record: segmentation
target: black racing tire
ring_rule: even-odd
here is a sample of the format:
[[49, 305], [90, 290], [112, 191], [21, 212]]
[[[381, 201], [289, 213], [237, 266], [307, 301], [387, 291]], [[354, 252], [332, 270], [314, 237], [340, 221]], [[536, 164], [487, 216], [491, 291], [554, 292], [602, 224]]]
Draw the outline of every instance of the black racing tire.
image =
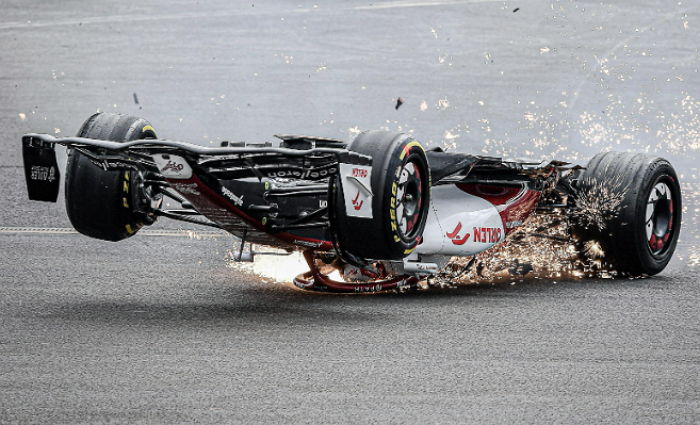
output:
[[[113, 170], [107, 171], [96, 165], [86, 156], [77, 150], [69, 148], [66, 171], [65, 192], [66, 209], [71, 223], [78, 232], [94, 238], [110, 241], [118, 241], [132, 236], [144, 225], [152, 222], [148, 217], [134, 209], [134, 181], [136, 177], [134, 172]], [[76, 135], [81, 137], [121, 142], [146, 138], [156, 138], [155, 131], [148, 121], [137, 117], [112, 113], [96, 113], [85, 121]]]
[[337, 184], [331, 205], [334, 210], [333, 226], [340, 250], [362, 260], [399, 260], [409, 255], [421, 241], [429, 209], [431, 180], [427, 157], [423, 148], [419, 143], [406, 134], [384, 131], [369, 131], [360, 134], [347, 148], [352, 151], [372, 156], [371, 188], [374, 195], [372, 199], [372, 219], [353, 217], [346, 214], [342, 184]]
[[[667, 160], [646, 154], [634, 153], [606, 152], [593, 156], [579, 180], [576, 201], [579, 214], [575, 228], [575, 233], [581, 242], [598, 241], [603, 249], [604, 261], [612, 266], [619, 275], [636, 277], [657, 274], [665, 268], [674, 253], [681, 229], [682, 202], [679, 181], [675, 171]], [[601, 209], [587, 208], [587, 203], [604, 207]]]

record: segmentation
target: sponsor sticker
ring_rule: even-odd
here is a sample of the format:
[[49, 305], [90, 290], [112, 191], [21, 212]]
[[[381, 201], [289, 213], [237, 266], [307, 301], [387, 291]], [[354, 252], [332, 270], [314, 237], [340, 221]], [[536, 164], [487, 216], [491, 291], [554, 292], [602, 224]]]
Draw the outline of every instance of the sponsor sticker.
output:
[[[454, 245], [464, 245], [467, 241], [471, 235], [469, 232], [462, 232], [462, 224], [463, 223], [459, 222], [452, 231], [446, 233], [446, 237], [449, 238]], [[461, 236], [460, 233], [464, 233]]]
[[372, 218], [372, 199], [373, 195], [371, 189], [371, 166], [366, 166], [340, 163], [341, 183], [343, 187], [346, 214], [351, 217]]
[[496, 243], [501, 240], [502, 232], [500, 228], [484, 227], [473, 227], [474, 242], [485, 243]]
[[42, 166], [32, 166], [30, 172], [30, 176], [31, 180], [45, 181], [52, 182], [56, 179], [56, 172], [55, 167], [51, 166], [50, 167]]
[[243, 199], [244, 195], [238, 196], [234, 194], [234, 193], [224, 186], [222, 186], [221, 189], [222, 194], [227, 198], [232, 201], [233, 204], [239, 207], [243, 205]]
[[309, 180], [317, 180], [327, 178], [337, 172], [335, 166], [330, 168], [321, 168], [300, 170], [295, 168], [283, 169], [276, 170], [267, 172], [267, 176], [271, 178], [291, 178]]
[[161, 174], [164, 177], [171, 179], [188, 179], [192, 177], [192, 170], [188, 163], [180, 156], [168, 154], [153, 154], [153, 158]]

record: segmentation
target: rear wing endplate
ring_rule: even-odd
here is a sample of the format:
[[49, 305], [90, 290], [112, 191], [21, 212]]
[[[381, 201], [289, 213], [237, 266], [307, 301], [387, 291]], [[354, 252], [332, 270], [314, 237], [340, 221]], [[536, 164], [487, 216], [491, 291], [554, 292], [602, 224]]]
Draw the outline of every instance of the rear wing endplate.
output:
[[39, 201], [56, 202], [59, 193], [60, 175], [53, 143], [45, 143], [39, 139], [23, 138], [22, 143], [23, 158], [25, 175], [28, 191], [29, 199]]

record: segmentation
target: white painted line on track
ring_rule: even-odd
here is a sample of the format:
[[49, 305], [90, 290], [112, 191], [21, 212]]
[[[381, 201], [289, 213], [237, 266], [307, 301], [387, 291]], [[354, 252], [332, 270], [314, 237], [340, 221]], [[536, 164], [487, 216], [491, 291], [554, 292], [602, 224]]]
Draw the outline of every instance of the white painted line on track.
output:
[[[142, 236], [157, 237], [184, 237], [194, 239], [229, 237], [235, 237], [222, 231], [200, 231], [178, 230], [171, 230], [141, 229], [138, 234]], [[71, 228], [53, 228], [31, 227], [0, 227], [0, 234], [78, 234], [77, 231]]]
[[[100, 16], [90, 16], [52, 20], [36, 21], [29, 20], [25, 21], [0, 22], [0, 30], [51, 28], [63, 26], [94, 25], [117, 23], [152, 22], [171, 20], [183, 20], [217, 18], [240, 16], [248, 16], [253, 13], [247, 10], [234, 9], [230, 10], [212, 10], [204, 12], [192, 12], [165, 14], [120, 14]], [[505, 0], [426, 0], [422, 1], [408, 0], [399, 0], [353, 7], [353, 10], [374, 10], [400, 8], [442, 6], [482, 3], [505, 3]], [[315, 8], [293, 8], [286, 13], [310, 13], [327, 9]], [[510, 0], [510, 4], [518, 0]], [[337, 9], [344, 9], [342, 6]], [[278, 13], [285, 13], [283, 10]]]
[[244, 12], [235, 10], [231, 11], [219, 11], [183, 13], [178, 14], [142, 15], [122, 15], [90, 16], [79, 18], [71, 18], [52, 21], [40, 21], [10, 22], [0, 23], [0, 30], [11, 29], [39, 28], [76, 25], [104, 24], [117, 23], [125, 23], [188, 19], [229, 17], [246, 15]]

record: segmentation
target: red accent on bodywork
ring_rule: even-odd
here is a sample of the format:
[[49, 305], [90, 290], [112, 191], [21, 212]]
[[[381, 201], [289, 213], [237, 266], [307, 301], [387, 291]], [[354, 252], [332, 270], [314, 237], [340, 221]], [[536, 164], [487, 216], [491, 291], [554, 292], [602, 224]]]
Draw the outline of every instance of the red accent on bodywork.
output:
[[455, 238], [451, 239], [452, 243], [455, 245], [456, 245], [460, 246], [465, 244], [471, 235], [469, 234], [471, 233], [467, 233], [461, 238]]
[[461, 190], [465, 192], [482, 198], [497, 206], [505, 204], [512, 199], [520, 194], [523, 188], [519, 187], [481, 184], [475, 183], [463, 183], [455, 185]]
[[[480, 197], [494, 205], [497, 209], [501, 218], [506, 235], [519, 226], [511, 224], [524, 222], [535, 209], [539, 201], [541, 195], [540, 191], [528, 189], [524, 187], [505, 186], [492, 184], [465, 183], [456, 185], [459, 189], [472, 195]], [[509, 222], [512, 226], [507, 226]]]
[[355, 210], [359, 210], [361, 209], [364, 202], [364, 200], [363, 200], [358, 203], [357, 200], [358, 200], [360, 195], [360, 191], [358, 189], [358, 192], [356, 196], [352, 201], [352, 203], [354, 207]]
[[460, 222], [459, 221], [455, 228], [451, 233], [446, 233], [446, 235], [451, 241], [454, 245], [464, 245], [469, 238], [471, 233], [467, 233], [466, 232], [464, 236], [460, 238], [457, 236], [462, 228], [462, 223]]
[[506, 223], [523, 222], [535, 211], [541, 195], [541, 192], [534, 190], [527, 190], [524, 195], [510, 204], [507, 204], [503, 210], [498, 209], [501, 217], [506, 234], [510, 233], [513, 230], [520, 225], [508, 226]]
[[460, 221], [455, 228], [451, 233], [446, 233], [446, 236], [451, 239], [455, 238], [461, 229], [462, 227], [462, 225]]

